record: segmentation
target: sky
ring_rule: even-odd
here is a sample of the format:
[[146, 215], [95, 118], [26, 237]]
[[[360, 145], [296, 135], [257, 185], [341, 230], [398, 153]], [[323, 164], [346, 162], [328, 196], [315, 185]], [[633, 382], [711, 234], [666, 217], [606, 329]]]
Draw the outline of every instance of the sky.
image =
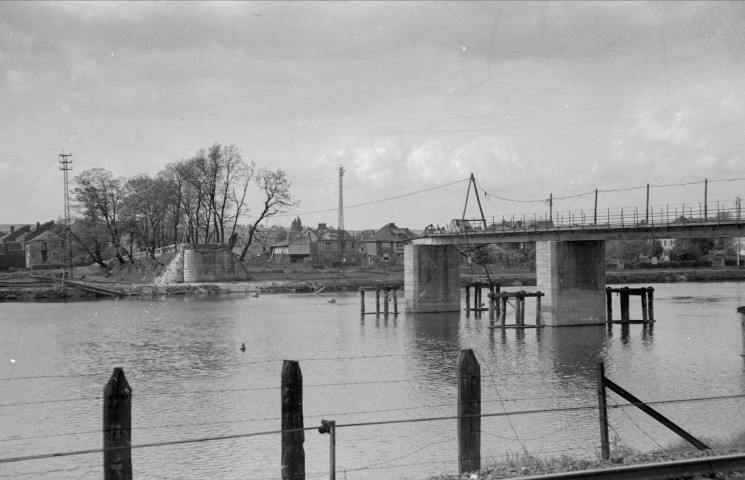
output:
[[[169, 163], [187, 158], [215, 143], [237, 145], [246, 161], [287, 172], [298, 207], [269, 223], [288, 226], [297, 214], [305, 225], [338, 224], [339, 166], [343, 166], [344, 225], [348, 229], [377, 228], [391, 222], [414, 229], [479, 214], [466, 180], [474, 173], [486, 217], [547, 212], [546, 198], [554, 196], [553, 210], [593, 209], [594, 190], [598, 188], [598, 209], [644, 206], [648, 183], [653, 206], [702, 202], [731, 202], [745, 190], [745, 2], [411, 2], [0, 2], [0, 224], [22, 224], [55, 219], [63, 215], [63, 176], [58, 167], [59, 153], [72, 153], [73, 176], [89, 168], [104, 168], [121, 177], [157, 173]], [[255, 196], [240, 223], [249, 223], [259, 202]]]

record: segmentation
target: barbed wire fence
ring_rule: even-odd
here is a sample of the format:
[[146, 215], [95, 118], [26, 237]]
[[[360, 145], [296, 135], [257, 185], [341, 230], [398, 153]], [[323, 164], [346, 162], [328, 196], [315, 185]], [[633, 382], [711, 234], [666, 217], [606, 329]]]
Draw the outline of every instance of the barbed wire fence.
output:
[[[497, 391], [498, 375], [525, 375], [550, 373], [539, 370], [524, 372], [494, 372], [487, 366], [482, 383], [487, 394], [478, 403], [489, 408], [478, 416], [484, 422], [478, 430], [485, 453], [481, 460], [496, 461], [505, 459], [508, 454], [492, 451], [491, 439], [519, 444], [518, 453], [529, 459], [555, 455], [598, 455], [598, 441], [590, 439], [581, 447], [535, 450], [524, 443], [549, 438], [567, 429], [567, 425], [560, 425], [536, 435], [519, 433], [516, 418], [567, 414], [578, 415], [590, 422], [597, 418], [598, 406], [592, 399], [591, 387], [587, 387], [587, 401], [578, 402], [577, 395], [509, 396]], [[340, 464], [337, 473], [351, 476], [418, 467], [453, 471], [454, 459], [442, 459], [442, 448], [457, 443], [458, 437], [450, 422], [458, 422], [462, 417], [454, 412], [455, 402], [450, 401], [404, 407], [342, 410], [317, 413], [305, 418], [335, 418], [357, 415], [373, 415], [374, 420], [336, 423], [336, 429], [358, 433], [366, 429], [382, 430], [407, 424], [440, 423], [437, 438], [422, 438], [415, 432], [398, 435], [409, 447], [390, 456], [372, 459], [365, 463]], [[245, 440], [260, 440], [270, 436], [274, 443], [289, 433], [300, 430], [304, 432], [316, 431], [318, 426], [305, 426], [301, 429], [246, 430], [245, 426], [259, 422], [278, 422], [282, 416], [256, 418], [228, 419], [223, 421], [150, 424], [131, 427], [130, 432], [154, 430], [160, 433], [186, 428], [191, 431], [223, 425], [233, 426], [232, 432], [221, 434], [185, 436], [182, 431], [176, 438], [127, 445], [126, 449], [134, 452], [138, 450], [188, 446], [198, 449], [201, 444], [218, 442], [243, 453]], [[96, 448], [0, 457], [0, 478], [32, 478], [45, 475], [62, 476], [74, 472], [75, 476], [94, 477], [101, 474], [100, 456], [113, 448]], [[7, 445], [13, 442], [26, 442], [30, 446], [37, 440], [101, 435], [107, 430], [103, 428], [36, 435], [0, 437], [0, 451], [8, 451]], [[105, 397], [92, 395], [83, 397], [57, 398], [0, 404], [0, 410], [57, 403], [78, 402], [91, 409]], [[303, 387], [312, 390], [321, 388], [358, 386], [374, 389], [380, 384], [414, 382], [415, 377], [354, 382], [309, 384]], [[733, 394], [649, 401], [646, 405], [666, 405], [699, 402], [719, 402], [743, 399], [745, 395]], [[624, 411], [633, 404], [620, 404], [613, 399], [609, 409], [621, 411], [628, 421], [659, 447], [661, 443]], [[219, 393], [261, 390], [276, 392], [280, 386], [202, 390], [195, 393]], [[534, 402], [540, 400], [552, 402], [554, 407], [518, 409], [508, 408], [509, 402]], [[157, 467], [150, 462], [146, 473], [136, 466], [134, 471], [148, 478], [179, 478], [178, 473], [171, 476], [160, 468], [157, 473], [150, 470]], [[618, 447], [632, 451], [632, 447], [624, 442], [616, 420], [609, 423]], [[6, 377], [0, 381], [40, 381], [50, 376]], [[330, 470], [317, 469], [306, 473], [305, 478], [321, 478], [329, 476]], [[32, 464], [32, 472], [15, 469], [9, 473], [4, 472], [6, 466], [23, 464]], [[161, 397], [165, 392], [137, 392], [132, 398]], [[85, 373], [77, 376], [86, 378], [101, 375]], [[400, 417], [389, 419], [380, 417], [389, 413]], [[314, 361], [342, 358], [306, 359]], [[80, 459], [70, 464], [71, 457]], [[424, 415], [410, 416], [417, 411]], [[489, 423], [500, 419], [501, 424]], [[373, 439], [381, 435], [367, 435]], [[265, 478], [278, 478], [270, 474]], [[373, 446], [377, 453], [380, 446]], [[279, 465], [273, 469], [279, 473]], [[138, 459], [135, 452], [135, 465]]]

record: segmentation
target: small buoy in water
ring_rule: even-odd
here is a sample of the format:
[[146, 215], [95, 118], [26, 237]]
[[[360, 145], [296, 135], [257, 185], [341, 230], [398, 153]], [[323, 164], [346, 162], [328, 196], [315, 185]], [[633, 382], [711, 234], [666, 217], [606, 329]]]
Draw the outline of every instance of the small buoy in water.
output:
[[240, 348], [241, 351], [244, 352], [245, 352], [246, 349], [245, 344], [246, 343], [242, 343], [241, 347]]
[[255, 292], [251, 294], [251, 297], [256, 298], [260, 297], [259, 296], [258, 292]]
[[333, 298], [329, 300], [328, 303], [336, 303], [336, 300]]

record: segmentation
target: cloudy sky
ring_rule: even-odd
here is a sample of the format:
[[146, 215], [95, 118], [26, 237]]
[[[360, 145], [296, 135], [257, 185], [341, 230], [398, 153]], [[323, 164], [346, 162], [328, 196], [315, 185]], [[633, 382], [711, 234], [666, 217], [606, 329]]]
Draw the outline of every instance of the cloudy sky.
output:
[[[344, 165], [345, 227], [374, 229], [389, 221], [415, 229], [462, 216], [468, 184], [462, 180], [475, 173], [487, 216], [546, 211], [543, 203], [510, 202], [570, 196], [600, 189], [599, 208], [644, 205], [645, 189], [614, 193], [603, 191], [642, 186], [745, 178], [745, 3], [601, 2], [418, 2], [268, 2], [150, 3], [0, 2], [0, 223], [28, 223], [56, 218], [62, 214], [62, 174], [56, 166], [59, 152], [73, 153], [74, 173], [101, 166], [120, 176], [159, 172], [164, 166], [216, 143], [238, 145], [245, 159], [288, 173], [303, 224], [337, 223], [338, 167]], [[704, 185], [652, 188], [652, 204], [702, 201]], [[709, 201], [731, 201], [744, 190], [745, 181], [722, 181], [709, 184]], [[556, 201], [554, 209], [593, 208], [593, 196]], [[358, 207], [353, 206], [416, 192], [420, 193]], [[289, 225], [291, 216], [271, 222]]]

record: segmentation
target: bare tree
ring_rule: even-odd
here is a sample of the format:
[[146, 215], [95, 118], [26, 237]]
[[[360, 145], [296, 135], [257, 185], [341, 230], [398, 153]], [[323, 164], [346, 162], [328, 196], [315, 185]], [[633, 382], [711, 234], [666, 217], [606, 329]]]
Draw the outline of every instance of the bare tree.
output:
[[257, 188], [262, 192], [263, 204], [262, 208], [256, 219], [250, 228], [248, 241], [241, 252], [240, 261], [244, 261], [248, 250], [252, 244], [256, 230], [259, 224], [265, 219], [285, 212], [299, 203], [292, 196], [289, 191], [291, 184], [283, 170], [272, 171], [262, 167], [257, 173], [255, 181]]
[[124, 198], [125, 192], [122, 178], [114, 177], [110, 171], [99, 168], [95, 168], [84, 171], [75, 177], [73, 181], [75, 186], [73, 190], [78, 203], [77, 207], [90, 219], [95, 223], [100, 223], [106, 228], [117, 259], [122, 265], [125, 261], [122, 254], [128, 255], [132, 262], [131, 253], [122, 245], [121, 240], [120, 226], [118, 222], [118, 214]]

